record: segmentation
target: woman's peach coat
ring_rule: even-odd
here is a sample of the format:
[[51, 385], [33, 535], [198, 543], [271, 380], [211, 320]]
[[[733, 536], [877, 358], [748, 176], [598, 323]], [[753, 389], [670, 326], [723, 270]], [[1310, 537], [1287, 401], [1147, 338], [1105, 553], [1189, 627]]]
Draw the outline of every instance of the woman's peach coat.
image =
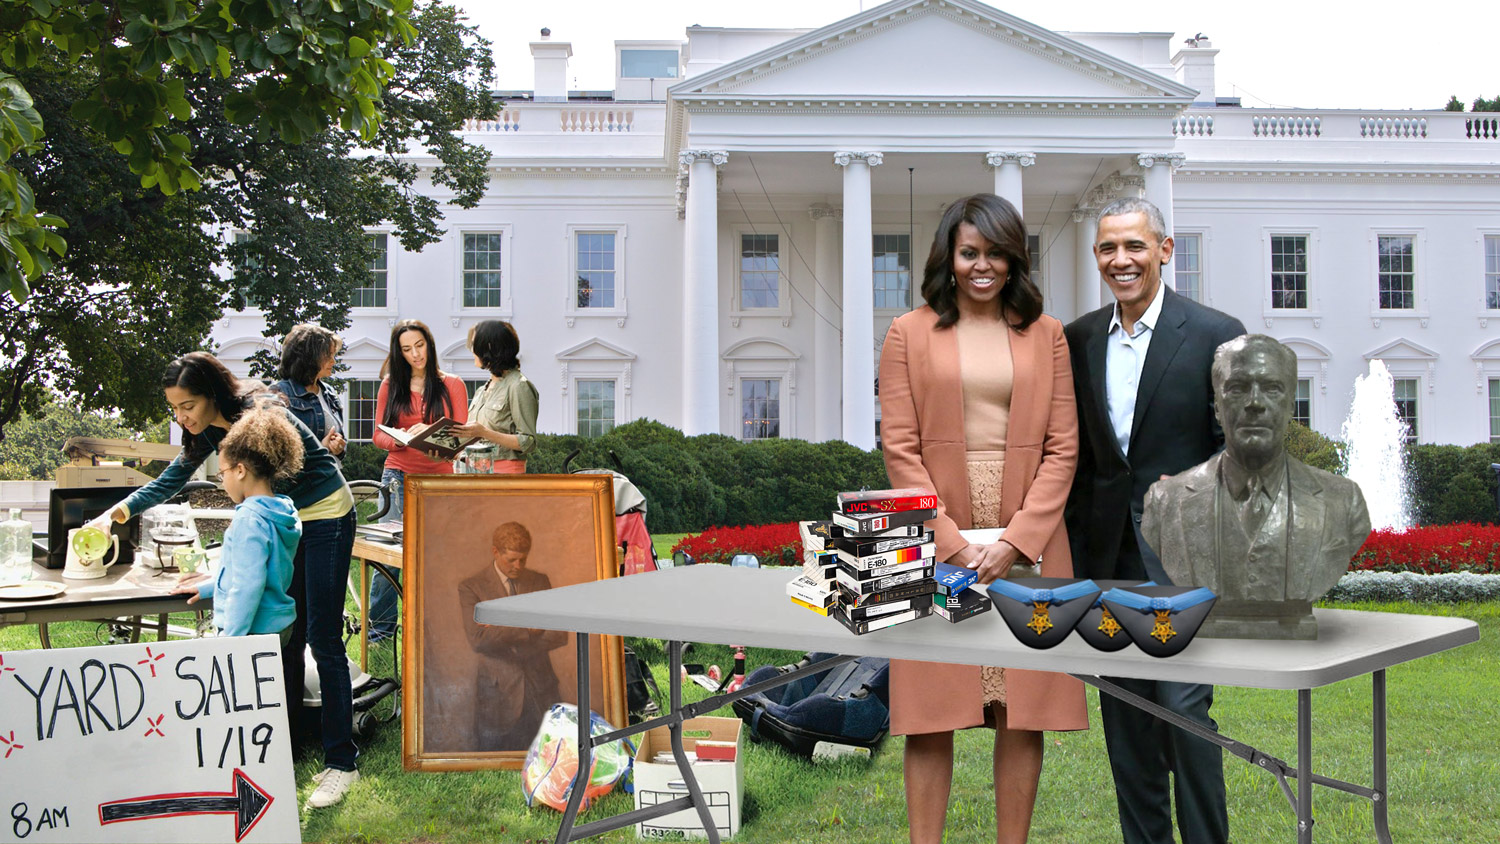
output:
[[[941, 501], [934, 527], [938, 559], [946, 560], [966, 546], [958, 531], [972, 526], [967, 470], [963, 400], [955, 329], [937, 329], [937, 313], [926, 306], [895, 319], [883, 344], [879, 372], [884, 457], [892, 488], [920, 487], [933, 490]], [[1010, 332], [1014, 376], [1007, 434], [999, 524], [1007, 528], [1005, 538], [1030, 560], [1041, 559], [1043, 576], [1071, 577], [1073, 573], [1067, 537], [1062, 518], [1078, 455], [1078, 429], [1070, 358], [1060, 321], [1045, 314], [1023, 332]], [[893, 660], [890, 671], [891, 731], [896, 734], [921, 734], [976, 726], [985, 722], [979, 667]], [[1075, 730], [1088, 728], [1083, 684], [1067, 675], [1026, 670], [1006, 670], [1007, 726], [1015, 730]], [[996, 635], [1009, 636], [997, 622]]]

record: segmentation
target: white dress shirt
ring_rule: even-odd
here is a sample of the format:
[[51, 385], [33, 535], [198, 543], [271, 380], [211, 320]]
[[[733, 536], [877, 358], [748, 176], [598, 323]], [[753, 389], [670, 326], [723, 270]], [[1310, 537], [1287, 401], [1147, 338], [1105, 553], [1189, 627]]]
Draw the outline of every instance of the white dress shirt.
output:
[[1128, 455], [1139, 382], [1156, 324], [1161, 312], [1165, 286], [1159, 283], [1155, 297], [1144, 313], [1135, 323], [1132, 335], [1125, 332], [1120, 316], [1120, 304], [1116, 302], [1107, 335], [1106, 372], [1106, 398], [1111, 424], [1122, 453]]

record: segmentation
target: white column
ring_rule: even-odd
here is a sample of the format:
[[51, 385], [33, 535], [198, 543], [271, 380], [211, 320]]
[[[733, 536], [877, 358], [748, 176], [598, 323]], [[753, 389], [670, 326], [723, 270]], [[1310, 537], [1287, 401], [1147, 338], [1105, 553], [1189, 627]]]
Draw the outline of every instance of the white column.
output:
[[986, 153], [986, 164], [994, 170], [994, 193], [1010, 202], [1024, 218], [1023, 197], [1023, 168], [1034, 165], [1036, 158], [1035, 153], [1007, 151]]
[[681, 323], [683, 348], [682, 427], [685, 434], [720, 433], [719, 356], [719, 307], [717, 185], [717, 168], [727, 162], [727, 152], [710, 150], [688, 150], [680, 153], [680, 165], [687, 169], [688, 183], [685, 206], [683, 318]]
[[873, 238], [871, 183], [871, 168], [882, 163], [883, 155], [878, 152], [837, 152], [834, 157], [835, 163], [843, 167], [843, 254], [842, 439], [862, 449], [869, 450], [875, 448], [874, 413], [874, 383], [876, 364], [873, 337]]
[[1075, 264], [1075, 286], [1077, 317], [1099, 308], [1104, 302], [1102, 279], [1098, 270], [1093, 248], [1097, 232], [1097, 220], [1094, 209], [1078, 208], [1072, 211], [1072, 219], [1075, 224], [1076, 259]]
[[[1145, 198], [1159, 208], [1163, 216], [1167, 236], [1172, 236], [1174, 232], [1173, 191], [1172, 173], [1184, 163], [1185, 155], [1181, 153], [1144, 153], [1137, 156], [1137, 162], [1144, 171], [1145, 187]], [[1168, 261], [1162, 270], [1162, 282], [1175, 291], [1175, 261]]]
[[814, 441], [820, 442], [839, 439], [841, 434], [842, 368], [840, 346], [840, 303], [834, 295], [841, 288], [839, 238], [839, 222], [842, 216], [842, 210], [820, 202], [809, 209], [815, 224], [815, 255], [814, 270], [816, 277], [815, 301], [817, 314], [814, 318], [815, 348], [814, 375]]

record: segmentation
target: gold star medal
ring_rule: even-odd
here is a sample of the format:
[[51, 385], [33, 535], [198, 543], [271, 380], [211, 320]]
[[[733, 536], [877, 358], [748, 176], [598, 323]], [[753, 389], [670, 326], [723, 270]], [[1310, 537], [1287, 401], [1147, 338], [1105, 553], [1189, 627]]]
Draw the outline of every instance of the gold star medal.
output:
[[1039, 636], [1054, 626], [1049, 615], [1049, 601], [1035, 601], [1033, 605], [1033, 616], [1026, 626], [1031, 629]]
[[1171, 609], [1155, 609], [1156, 621], [1150, 634], [1154, 638], [1163, 644], [1176, 636], [1178, 632], [1172, 627], [1170, 617]]
[[1112, 638], [1123, 629], [1122, 628], [1107, 607], [1101, 607], [1101, 621], [1097, 628], [1097, 630], [1106, 636]]

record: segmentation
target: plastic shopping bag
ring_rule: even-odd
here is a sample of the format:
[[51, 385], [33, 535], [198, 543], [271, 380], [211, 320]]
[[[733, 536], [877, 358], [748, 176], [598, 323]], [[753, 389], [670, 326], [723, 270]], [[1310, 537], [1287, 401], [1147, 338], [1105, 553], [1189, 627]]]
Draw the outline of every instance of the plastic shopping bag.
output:
[[[528, 807], [539, 802], [559, 811], [565, 810], [578, 768], [577, 737], [577, 706], [560, 702], [551, 707], [529, 749], [523, 770], [522, 787]], [[580, 808], [586, 810], [594, 799], [609, 792], [630, 770], [635, 751], [635, 745], [627, 738], [593, 748], [590, 777]], [[613, 732], [616, 728], [597, 714], [590, 712], [590, 733], [596, 736]]]

